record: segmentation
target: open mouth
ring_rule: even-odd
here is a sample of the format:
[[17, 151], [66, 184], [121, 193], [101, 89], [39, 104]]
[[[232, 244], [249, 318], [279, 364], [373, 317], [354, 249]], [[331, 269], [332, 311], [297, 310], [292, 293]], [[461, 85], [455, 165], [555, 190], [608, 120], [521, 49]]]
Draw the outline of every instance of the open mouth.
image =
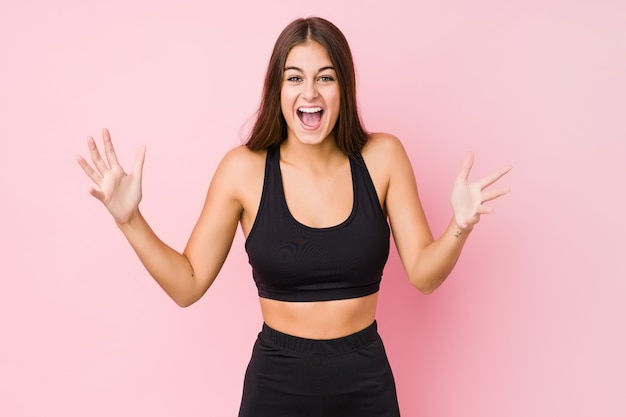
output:
[[319, 126], [323, 113], [323, 109], [320, 107], [300, 107], [297, 112], [298, 116], [301, 121], [306, 127], [313, 128]]

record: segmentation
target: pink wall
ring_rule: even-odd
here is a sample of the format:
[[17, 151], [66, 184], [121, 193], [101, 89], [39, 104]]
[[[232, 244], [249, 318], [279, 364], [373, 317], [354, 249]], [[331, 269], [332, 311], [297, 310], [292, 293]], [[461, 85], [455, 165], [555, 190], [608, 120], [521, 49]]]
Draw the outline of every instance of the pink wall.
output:
[[470, 148], [477, 154], [476, 177], [508, 162], [516, 166], [505, 182], [514, 189], [476, 229], [453, 276], [428, 298], [409, 288], [396, 255], [392, 255], [384, 279], [378, 320], [397, 379], [404, 417], [626, 416], [626, 309], [622, 300], [626, 291], [624, 193], [626, 150], [626, 39], [624, 2], [616, 0], [438, 1], [365, 1], [267, 2], [151, 1], [3, 1], [0, 10], [0, 416], [102, 416], [232, 416], [237, 411], [244, 369], [261, 319], [240, 235], [220, 277], [204, 298], [190, 309], [180, 309], [151, 281], [102, 207], [86, 193], [90, 185], [73, 160], [74, 154], [85, 153], [84, 138], [109, 126], [122, 159], [128, 166], [138, 145], [148, 145], [143, 212], [162, 238], [182, 250], [200, 209], [209, 179], [222, 153], [239, 143], [258, 102], [263, 74], [273, 41], [286, 23], [301, 15], [321, 15], [335, 22], [349, 38], [357, 64], [363, 117], [369, 129], [393, 132], [403, 140], [413, 161], [424, 204], [435, 232], [441, 231], [449, 219], [448, 192], [464, 155]]

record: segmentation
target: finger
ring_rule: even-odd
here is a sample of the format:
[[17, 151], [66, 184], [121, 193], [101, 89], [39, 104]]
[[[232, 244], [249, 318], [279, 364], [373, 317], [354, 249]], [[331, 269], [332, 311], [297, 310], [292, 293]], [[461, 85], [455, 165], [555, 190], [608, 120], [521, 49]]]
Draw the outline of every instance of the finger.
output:
[[96, 168], [100, 172], [101, 176], [109, 170], [107, 166], [102, 159], [99, 152], [95, 142], [91, 136], [87, 140], [91, 158]]
[[472, 228], [476, 224], [480, 221], [480, 217], [481, 216], [477, 215], [466, 221], [462, 222], [457, 222], [457, 226], [462, 230], [467, 230]]
[[477, 215], [490, 214], [493, 212], [493, 208], [489, 206], [483, 205], [479, 205], [476, 210], [476, 213]]
[[512, 166], [507, 166], [477, 181], [477, 184], [481, 187], [479, 188], [483, 189], [494, 183], [503, 176], [509, 172], [512, 168]]
[[79, 165], [91, 180], [98, 185], [100, 185], [101, 177], [84, 159], [82, 156], [76, 156], [76, 159]]
[[138, 150], [135, 157], [134, 167], [133, 168], [132, 175], [137, 177], [141, 181], [146, 152], [146, 148], [147, 147], [143, 146], [138, 149]]
[[108, 129], [104, 127], [103, 132], [103, 138], [105, 153], [109, 166], [118, 165], [118, 161], [116, 155]]
[[497, 198], [510, 192], [510, 188], [501, 188], [499, 189], [486, 191], [482, 193], [482, 202], [485, 202], [493, 200]]
[[97, 199], [102, 202], [104, 202], [104, 200], [105, 196], [103, 192], [95, 189], [93, 188], [92, 187], [89, 191], [90, 194]]
[[457, 178], [457, 181], [466, 182], [469, 177], [470, 172], [472, 168], [474, 160], [474, 156], [473, 152], [469, 152], [465, 159], [463, 163], [462, 168]]

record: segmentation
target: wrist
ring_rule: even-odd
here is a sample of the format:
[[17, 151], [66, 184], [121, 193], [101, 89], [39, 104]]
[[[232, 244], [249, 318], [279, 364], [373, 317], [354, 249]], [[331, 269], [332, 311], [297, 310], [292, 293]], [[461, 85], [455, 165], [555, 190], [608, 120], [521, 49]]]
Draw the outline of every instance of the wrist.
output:
[[470, 234], [473, 229], [474, 225], [469, 226], [465, 225], [460, 225], [453, 219], [450, 225], [449, 230], [449, 231], [454, 238], [459, 239], [466, 237]]
[[454, 230], [453, 236], [458, 239], [468, 236], [472, 230], [472, 228], [470, 228], [462, 229], [457, 227]]
[[138, 208], [137, 209], [130, 213], [130, 214], [127, 218], [122, 221], [115, 220], [117, 227], [123, 230], [133, 228], [142, 217], [142, 216]]

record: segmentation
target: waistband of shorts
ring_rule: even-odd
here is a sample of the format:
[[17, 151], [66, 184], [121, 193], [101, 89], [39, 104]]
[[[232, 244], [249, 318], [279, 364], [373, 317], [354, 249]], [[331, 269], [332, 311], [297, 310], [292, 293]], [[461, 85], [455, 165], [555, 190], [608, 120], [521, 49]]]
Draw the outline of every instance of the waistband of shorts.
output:
[[267, 324], [263, 323], [262, 331], [259, 334], [259, 339], [269, 342], [277, 347], [287, 350], [305, 354], [324, 356], [342, 354], [357, 350], [374, 342], [380, 337], [377, 331], [377, 323], [375, 320], [371, 325], [355, 333], [343, 337], [332, 339], [323, 339], [323, 340], [303, 338], [283, 333], [269, 327]]

